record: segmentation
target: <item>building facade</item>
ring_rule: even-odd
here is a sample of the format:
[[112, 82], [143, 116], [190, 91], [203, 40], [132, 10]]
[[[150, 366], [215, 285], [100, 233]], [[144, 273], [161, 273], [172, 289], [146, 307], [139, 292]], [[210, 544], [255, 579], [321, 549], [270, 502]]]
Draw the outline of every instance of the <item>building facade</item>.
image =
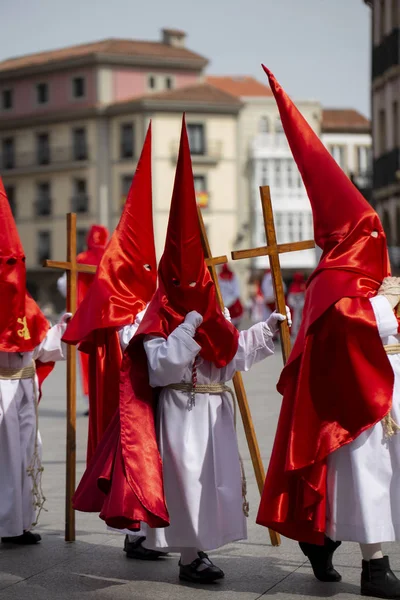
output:
[[391, 258], [392, 266], [398, 270], [400, 266], [400, 4], [398, 0], [371, 0], [366, 3], [372, 8], [372, 88], [371, 92], [372, 104], [373, 158], [373, 187], [372, 202], [380, 216], [387, 235]]
[[[227, 253], [236, 236], [237, 222], [237, 118], [241, 105], [239, 99], [205, 83], [203, 73], [208, 60], [186, 48], [184, 32], [163, 29], [161, 41], [109, 40], [3, 61], [0, 65], [0, 169], [26, 253], [29, 289], [42, 304], [51, 300], [60, 309], [63, 303], [56, 290], [57, 273], [42, 268], [41, 263], [47, 258], [63, 260], [66, 252], [65, 213], [72, 211], [78, 214], [77, 238], [79, 251], [84, 247], [88, 229], [92, 223], [101, 223], [113, 230], [118, 220], [134, 172], [150, 119], [153, 124], [153, 192], [156, 245], [159, 256], [163, 247], [178, 149], [182, 111], [186, 111], [198, 201], [202, 208], [214, 253]], [[219, 235], [222, 227], [225, 235]]]

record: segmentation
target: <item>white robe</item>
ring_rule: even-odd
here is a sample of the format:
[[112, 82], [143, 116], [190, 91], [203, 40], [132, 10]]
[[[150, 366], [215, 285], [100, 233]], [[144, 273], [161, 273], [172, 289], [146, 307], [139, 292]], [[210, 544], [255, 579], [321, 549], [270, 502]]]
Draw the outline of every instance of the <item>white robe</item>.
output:
[[[382, 423], [380, 422], [364, 432], [355, 440], [332, 454], [328, 459], [326, 533], [332, 540], [351, 541], [367, 544], [400, 540], [400, 433], [392, 437], [389, 441], [385, 439]], [[398, 344], [400, 339], [397, 334], [398, 322], [388, 301], [384, 296], [377, 296], [371, 299], [379, 331], [383, 344]], [[391, 417], [400, 425], [400, 354], [388, 355], [395, 376]]]
[[[32, 480], [26, 471], [30, 465], [34, 454], [36, 433], [38, 435], [39, 453], [41, 449], [41, 442], [36, 423], [36, 402], [35, 391], [32, 379], [14, 380], [0, 380], [0, 537], [11, 537], [21, 535], [26, 530], [30, 530], [35, 520], [35, 509], [33, 505]], [[42, 363], [60, 360], [65, 358], [64, 344], [60, 341], [67, 325], [59, 324], [51, 328], [46, 337], [32, 353], [14, 353], [0, 352], [0, 368], [19, 369], [31, 365], [33, 359], [39, 359]]]
[[[171, 523], [167, 528], [147, 529], [146, 548], [175, 551], [188, 547], [208, 551], [247, 537], [246, 524], [243, 509], [241, 474], [231, 398], [229, 394], [197, 394], [195, 406], [188, 411], [188, 393], [165, 388], [161, 392], [158, 405], [157, 424], [158, 445], [163, 462], [163, 472], [166, 500]], [[188, 333], [180, 326], [165, 340], [159, 337], [149, 337], [145, 339], [144, 345], [148, 360], [150, 384], [155, 388], [182, 382], [192, 383], [192, 364], [201, 348]], [[231, 379], [236, 371], [246, 371], [255, 363], [273, 353], [272, 334], [265, 323], [258, 323], [248, 330], [240, 332], [238, 351], [233, 360], [224, 369], [219, 369], [211, 363], [198, 358], [197, 365], [198, 384], [225, 382]]]

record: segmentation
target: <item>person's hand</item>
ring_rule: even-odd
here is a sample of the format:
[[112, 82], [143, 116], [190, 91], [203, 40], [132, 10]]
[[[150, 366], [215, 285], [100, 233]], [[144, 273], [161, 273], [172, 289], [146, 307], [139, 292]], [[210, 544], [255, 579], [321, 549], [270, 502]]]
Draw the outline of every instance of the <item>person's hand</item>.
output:
[[378, 291], [378, 295], [383, 295], [387, 298], [393, 310], [400, 302], [400, 277], [386, 277], [383, 281], [381, 286]]
[[269, 328], [274, 335], [278, 329], [278, 324], [283, 321], [287, 320], [289, 327], [292, 325], [291, 314], [289, 307], [286, 306], [286, 316], [276, 311], [273, 312], [267, 320], [266, 322]]
[[223, 312], [223, 314], [227, 321], [231, 323], [232, 322], [230, 312], [228, 308], [226, 307], [224, 307]]
[[59, 322], [61, 324], [65, 324], [69, 322], [69, 321], [72, 317], [72, 313], [70, 313], [66, 312], [61, 318]]
[[190, 325], [196, 329], [201, 325], [203, 321], [203, 317], [196, 311], [190, 311], [186, 316], [184, 322], [185, 323]]

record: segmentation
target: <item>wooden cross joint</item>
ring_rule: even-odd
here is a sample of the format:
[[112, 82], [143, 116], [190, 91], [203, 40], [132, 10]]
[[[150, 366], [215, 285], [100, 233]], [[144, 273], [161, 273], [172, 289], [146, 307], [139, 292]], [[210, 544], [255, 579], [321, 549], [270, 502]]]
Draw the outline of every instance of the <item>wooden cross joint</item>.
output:
[[[236, 251], [232, 252], [232, 259], [236, 260], [248, 258], [253, 258], [261, 256], [268, 256], [269, 258], [277, 309], [282, 314], [286, 315], [286, 304], [282, 274], [280, 265], [279, 254], [315, 248], [315, 244], [314, 240], [310, 240], [280, 244], [277, 243], [270, 190], [269, 186], [261, 186], [260, 191], [267, 245], [262, 247], [253, 249]], [[286, 363], [291, 350], [290, 329], [286, 320], [281, 325], [282, 352], [284, 363]]]

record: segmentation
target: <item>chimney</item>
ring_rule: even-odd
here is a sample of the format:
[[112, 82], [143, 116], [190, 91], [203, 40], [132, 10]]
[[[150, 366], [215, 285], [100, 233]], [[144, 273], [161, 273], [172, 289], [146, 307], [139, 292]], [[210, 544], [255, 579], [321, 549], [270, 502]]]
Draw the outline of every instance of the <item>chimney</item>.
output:
[[184, 31], [173, 29], [164, 28], [162, 31], [162, 43], [166, 45], [177, 47], [185, 47], [185, 42], [186, 34]]

